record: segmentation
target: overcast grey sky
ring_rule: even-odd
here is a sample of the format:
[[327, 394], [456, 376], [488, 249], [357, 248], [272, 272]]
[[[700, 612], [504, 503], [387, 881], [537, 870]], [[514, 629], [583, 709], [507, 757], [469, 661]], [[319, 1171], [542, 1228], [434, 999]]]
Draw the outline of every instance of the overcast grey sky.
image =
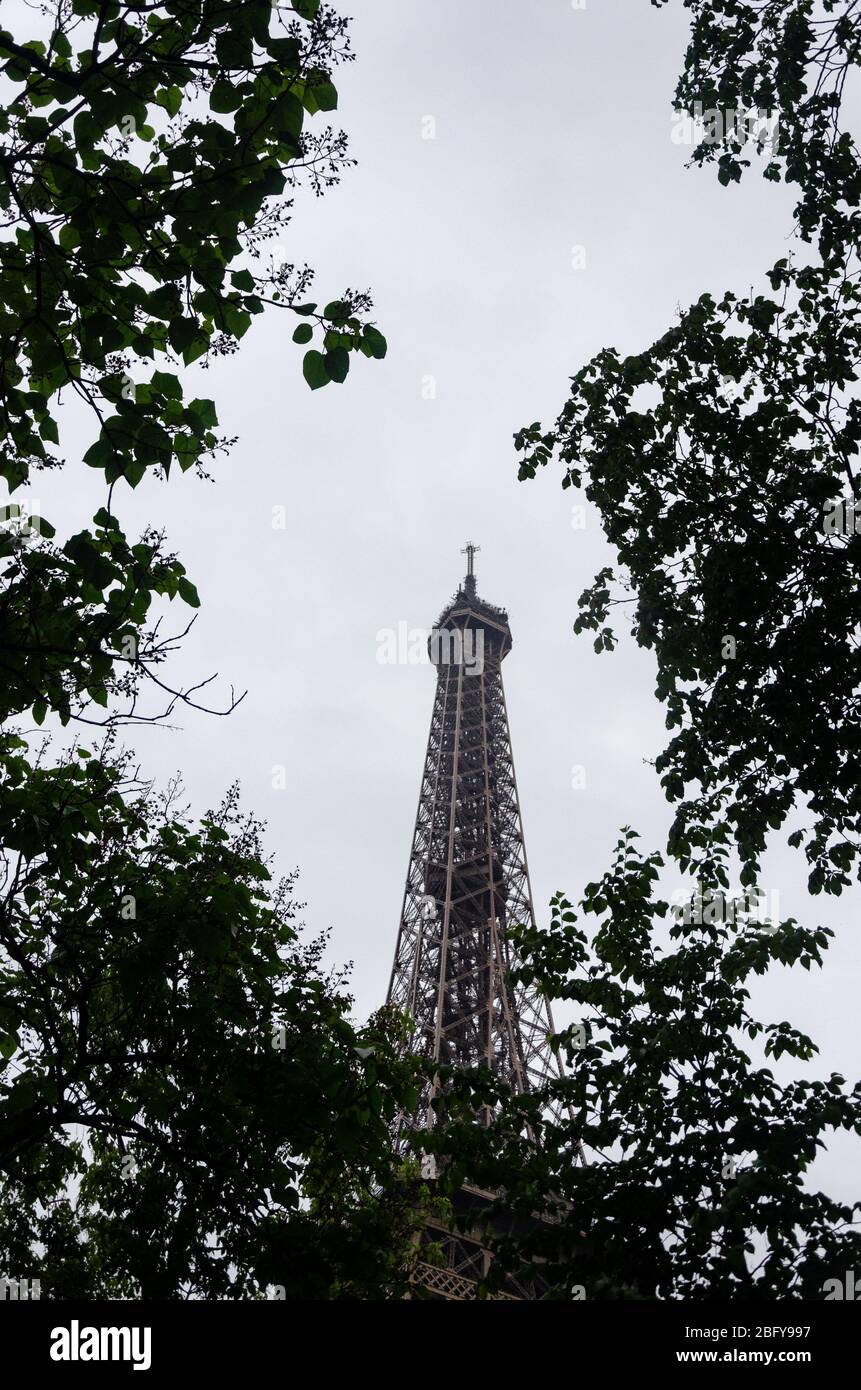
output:
[[[685, 170], [686, 150], [672, 141], [671, 98], [687, 31], [680, 2], [658, 12], [645, 0], [468, 0], [359, 0], [352, 32], [357, 61], [339, 73], [339, 115], [359, 164], [323, 200], [301, 192], [287, 244], [292, 257], [315, 265], [319, 300], [370, 285], [390, 353], [383, 363], [359, 361], [344, 386], [308, 392], [290, 316], [273, 313], [252, 328], [233, 359], [187, 374], [194, 393], [215, 396], [222, 426], [240, 440], [209, 485], [186, 475], [163, 487], [149, 480], [117, 507], [127, 526], [161, 520], [202, 595], [202, 616], [173, 670], [176, 677], [218, 673], [250, 694], [228, 721], [185, 712], [179, 732], [142, 730], [133, 737], [147, 772], [162, 778], [181, 768], [195, 810], [217, 802], [227, 784], [240, 778], [246, 802], [266, 818], [281, 868], [299, 866], [309, 928], [333, 927], [333, 957], [353, 959], [358, 1012], [367, 1013], [384, 999], [395, 941], [434, 686], [431, 667], [378, 663], [379, 629], [431, 626], [463, 573], [463, 541], [478, 542], [478, 593], [509, 610], [515, 642], [504, 673], [528, 851], [539, 915], [557, 888], [575, 894], [607, 867], [619, 826], [633, 824], [647, 849], [662, 848], [669, 817], [654, 772], [645, 762], [663, 747], [663, 716], [654, 694], [654, 662], [626, 637], [617, 653], [595, 656], [588, 638], [571, 634], [578, 595], [609, 555], [594, 515], [577, 531], [558, 470], [519, 484], [511, 434], [524, 422], [554, 419], [572, 373], [604, 344], [631, 352], [651, 342], [704, 290], [748, 289], [786, 248], [792, 198], [754, 176], [723, 190], [711, 171]], [[784, 972], [756, 988], [755, 1001], [766, 1019], [785, 1017], [812, 1032], [822, 1051], [813, 1071], [858, 1072], [858, 892], [836, 902], [806, 899], [804, 863], [779, 843], [769, 858], [763, 886], [780, 889], [781, 914], [840, 927], [824, 973]], [[38, 483], [45, 513], [66, 532], [91, 516], [96, 484], [78, 468]], [[818, 1177], [834, 1192], [853, 1199], [857, 1153], [846, 1141], [820, 1162]], [[585, 766], [586, 788], [571, 787], [575, 764]], [[271, 525], [278, 506], [286, 508], [284, 529]], [[284, 789], [271, 785], [278, 766], [285, 768]]]

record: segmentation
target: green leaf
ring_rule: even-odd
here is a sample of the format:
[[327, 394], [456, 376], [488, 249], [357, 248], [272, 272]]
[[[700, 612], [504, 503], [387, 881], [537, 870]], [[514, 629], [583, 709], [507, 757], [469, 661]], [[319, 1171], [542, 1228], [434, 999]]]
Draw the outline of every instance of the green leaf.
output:
[[346, 349], [342, 347], [338, 347], [325, 354], [324, 361], [325, 367], [333, 381], [340, 383], [344, 381], [349, 371], [349, 355]]
[[129, 460], [124, 465], [122, 469], [121, 475], [132, 488], [135, 488], [143, 478], [146, 472], [146, 464], [137, 460]]
[[302, 52], [302, 46], [298, 39], [294, 38], [279, 37], [269, 39], [267, 46], [270, 53], [277, 61], [285, 67], [299, 63]]
[[318, 351], [312, 349], [305, 354], [303, 361], [303, 375], [310, 388], [314, 390], [326, 385], [331, 379], [323, 355]]
[[300, 324], [293, 333], [293, 341], [299, 344], [304, 344], [310, 341], [313, 335], [313, 330], [310, 324]]
[[217, 415], [214, 402], [209, 399], [196, 398], [189, 402], [188, 409], [197, 419], [201, 424], [208, 428], [215, 428], [218, 423]]
[[323, 311], [323, 317], [328, 320], [338, 323], [342, 323], [348, 319], [350, 315], [350, 306], [343, 301], [333, 301], [326, 305]]
[[331, 81], [325, 80], [305, 89], [305, 106], [313, 114], [317, 111], [328, 111], [336, 109], [338, 104], [338, 93]]
[[184, 576], [179, 578], [177, 586], [177, 591], [180, 597], [190, 606], [196, 608], [200, 608], [200, 599], [196, 587]]
[[245, 310], [229, 303], [224, 308], [224, 318], [227, 329], [235, 338], [242, 338], [252, 322], [252, 315]]
[[172, 119], [179, 110], [182, 103], [182, 91], [179, 86], [173, 85], [169, 87], [160, 89], [156, 94], [155, 99], [156, 103], [164, 109]]
[[191, 364], [205, 353], [206, 353], [210, 345], [208, 338], [199, 337], [188, 347], [183, 352], [183, 362], [187, 365]]
[[363, 347], [367, 347], [370, 356], [376, 359], [384, 359], [387, 352], [387, 343], [385, 337], [374, 327], [368, 324], [363, 331]]
[[83, 457], [83, 462], [91, 467], [104, 468], [113, 456], [113, 450], [107, 439], [102, 435], [87, 451]]
[[168, 336], [171, 347], [179, 353], [183, 353], [198, 339], [200, 331], [199, 325], [196, 319], [188, 317], [180, 317], [171, 320], [168, 326]]
[[233, 83], [224, 79], [218, 79], [213, 85], [210, 95], [209, 104], [211, 110], [217, 113], [227, 113], [235, 111], [242, 105], [243, 99], [242, 95]]

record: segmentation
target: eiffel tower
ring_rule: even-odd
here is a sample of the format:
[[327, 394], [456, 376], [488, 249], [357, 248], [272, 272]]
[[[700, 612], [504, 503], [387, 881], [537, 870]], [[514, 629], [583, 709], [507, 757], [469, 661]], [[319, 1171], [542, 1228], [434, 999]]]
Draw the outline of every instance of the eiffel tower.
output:
[[[549, 1004], [530, 988], [510, 981], [510, 971], [519, 964], [509, 926], [535, 923], [501, 668], [513, 643], [507, 613], [477, 597], [474, 559], [478, 546], [466, 544], [467, 574], [431, 634], [428, 648], [438, 675], [402, 912], [387, 1002], [410, 1015], [414, 1023], [413, 1049], [432, 1061], [463, 1067], [485, 1066], [517, 1092], [528, 1092], [561, 1073], [561, 1063], [547, 1043], [554, 1028]], [[421, 1282], [432, 1297], [463, 1300], [475, 1297], [475, 1283], [487, 1272], [489, 1257], [480, 1241], [437, 1228], [427, 1236], [442, 1242], [448, 1268], [422, 1265]], [[409, 1131], [432, 1126], [435, 1082], [427, 1083], [414, 1113], [401, 1121]], [[477, 1212], [493, 1195], [464, 1189], [463, 1201]], [[502, 1297], [534, 1298], [529, 1289], [512, 1287]], [[476, 1122], [491, 1122], [485, 1110]]]

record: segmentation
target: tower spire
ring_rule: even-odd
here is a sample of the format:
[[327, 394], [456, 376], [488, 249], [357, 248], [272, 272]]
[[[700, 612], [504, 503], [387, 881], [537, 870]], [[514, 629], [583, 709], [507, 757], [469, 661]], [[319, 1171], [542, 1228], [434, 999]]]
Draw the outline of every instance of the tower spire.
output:
[[476, 597], [476, 581], [474, 571], [474, 557], [476, 553], [480, 551], [480, 547], [471, 542], [467, 542], [461, 551], [461, 554], [466, 554], [468, 558], [468, 568], [464, 583], [464, 587], [465, 591], [470, 598]]

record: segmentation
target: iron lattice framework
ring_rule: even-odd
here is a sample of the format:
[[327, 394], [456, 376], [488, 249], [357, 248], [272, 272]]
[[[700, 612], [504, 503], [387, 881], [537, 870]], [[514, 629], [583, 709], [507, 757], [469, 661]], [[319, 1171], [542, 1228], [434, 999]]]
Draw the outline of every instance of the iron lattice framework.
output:
[[[400, 926], [387, 1001], [410, 1014], [415, 1024], [414, 1048], [442, 1065], [486, 1066], [518, 1092], [533, 1090], [560, 1072], [561, 1064], [547, 1043], [554, 1026], [548, 1003], [528, 987], [511, 983], [509, 972], [519, 963], [508, 926], [535, 922], [501, 668], [513, 642], [506, 612], [477, 598], [473, 566], [474, 546], [467, 545], [468, 573], [454, 598], [442, 614], [429, 642], [430, 654], [437, 667], [437, 684]], [[412, 1129], [433, 1124], [430, 1082], [420, 1099], [416, 1113], [403, 1121]]]

